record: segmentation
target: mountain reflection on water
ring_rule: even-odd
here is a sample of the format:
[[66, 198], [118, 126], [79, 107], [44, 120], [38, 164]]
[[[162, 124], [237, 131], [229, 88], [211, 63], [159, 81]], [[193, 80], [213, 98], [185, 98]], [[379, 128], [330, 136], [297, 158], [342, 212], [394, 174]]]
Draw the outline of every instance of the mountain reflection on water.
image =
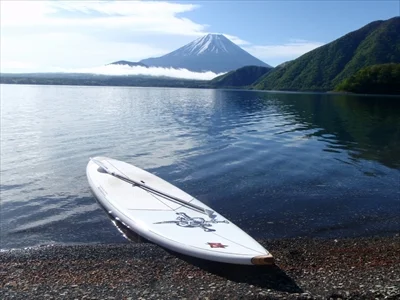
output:
[[391, 168], [400, 169], [400, 97], [363, 96], [338, 94], [278, 93], [259, 94], [259, 102], [251, 102], [234, 96], [235, 104], [250, 113], [273, 107], [283, 115], [289, 116], [288, 122], [282, 126], [287, 127], [289, 122], [294, 127], [287, 131], [282, 131], [275, 134], [308, 131], [301, 137], [305, 139], [315, 137], [325, 143], [324, 151], [335, 152], [347, 151], [352, 161], [356, 162], [360, 159], [375, 160]]

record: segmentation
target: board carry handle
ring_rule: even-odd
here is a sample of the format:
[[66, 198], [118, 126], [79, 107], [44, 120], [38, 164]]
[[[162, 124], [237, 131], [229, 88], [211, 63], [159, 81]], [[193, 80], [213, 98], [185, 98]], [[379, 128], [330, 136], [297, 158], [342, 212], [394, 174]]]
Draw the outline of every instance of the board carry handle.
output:
[[102, 162], [95, 158], [90, 158], [90, 160], [101, 168], [107, 173], [119, 179], [131, 184], [139, 187], [149, 192], [153, 193], [166, 199], [183, 205], [205, 214], [212, 219], [215, 218], [214, 211], [207, 209], [205, 209], [202, 207], [191, 203], [161, 191], [155, 188], [150, 187], [140, 182], [134, 180], [122, 175], [112, 171]]

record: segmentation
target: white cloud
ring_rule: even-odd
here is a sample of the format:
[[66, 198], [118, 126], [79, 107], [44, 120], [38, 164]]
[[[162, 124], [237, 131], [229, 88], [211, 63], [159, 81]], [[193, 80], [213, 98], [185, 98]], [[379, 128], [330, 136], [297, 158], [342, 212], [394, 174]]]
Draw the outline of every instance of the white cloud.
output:
[[281, 62], [289, 60], [294, 59], [314, 49], [324, 45], [324, 43], [311, 41], [301, 40], [296, 39], [291, 41], [287, 43], [275, 45], [252, 45], [243, 48], [253, 55], [267, 62], [267, 63], [272, 60]]
[[[135, 61], [168, 53], [189, 40], [205, 34], [207, 25], [199, 24], [179, 15], [196, 9], [197, 5], [186, 3], [175, 3], [156, 1], [1, 1], [0, 17], [1, 25], [0, 64], [2, 72], [25, 71], [47, 71], [57, 67], [65, 68], [70, 67], [86, 67], [105, 64], [117, 60], [130, 60]], [[23, 68], [24, 64], [31, 67]]]
[[70, 11], [79, 11], [88, 14], [95, 12], [111, 15], [122, 15], [129, 16], [144, 15], [144, 14], [156, 16], [165, 15], [172, 15], [185, 12], [190, 11], [198, 7], [197, 5], [189, 4], [182, 4], [158, 1], [149, 2], [141, 1], [84, 1], [58, 1], [51, 4], [54, 8], [55, 7]]
[[2, 61], [0, 67], [0, 73], [6, 73], [8, 69], [9, 70], [21, 70], [24, 72], [28, 72], [36, 67], [33, 63], [24, 61], [14, 61], [11, 60], [7, 61]]
[[[32, 72], [49, 71], [55, 68], [83, 68], [105, 64], [118, 60], [126, 60], [137, 61], [145, 58], [160, 56], [172, 51], [202, 35], [209, 33], [208, 25], [197, 23], [181, 15], [199, 8], [199, 6], [188, 3], [174, 3], [163, 1], [5, 1], [1, 1], [0, 18], [1, 25], [0, 62], [1, 72]], [[272, 65], [295, 58], [321, 45], [323, 43], [300, 40], [293, 40], [285, 44], [273, 45], [255, 45], [236, 36], [222, 33], [228, 38], [258, 58]]]
[[[197, 8], [197, 5], [162, 2], [138, 1], [49, 1], [3, 1], [1, 9], [1, 24], [3, 28], [20, 28], [26, 26], [33, 28], [36, 26], [44, 26], [48, 27], [50, 31], [63, 30], [77, 28], [81, 31], [94, 28], [98, 30], [103, 29], [120, 29], [130, 32], [138, 32], [172, 34], [183, 35], [191, 35], [195, 36], [203, 34], [207, 25], [198, 24], [186, 18], [179, 17], [178, 14], [190, 11]], [[68, 17], [65, 13], [69, 13]]]
[[13, 26], [30, 24], [34, 25], [40, 22], [44, 19], [46, 15], [52, 14], [57, 12], [57, 10], [51, 7], [50, 2], [46, 1], [1, 1], [0, 18], [2, 30], [6, 26]]
[[[17, 36], [5, 36], [1, 38], [0, 50], [1, 54], [1, 72], [46, 72], [58, 67], [65, 68], [72, 68], [87, 67], [99, 65], [104, 65], [119, 60], [127, 60], [136, 61], [151, 56], [158, 56], [166, 53], [167, 49], [152, 47], [143, 43], [104, 41], [79, 33], [66, 33], [62, 34], [52, 33], [40, 33], [25, 36], [22, 39]], [[14, 62], [20, 62], [18, 65]]]
[[186, 69], [163, 68], [159, 67], [150, 67], [148, 68], [139, 66], [117, 65], [107, 65], [105, 66], [95, 67], [91, 68], [69, 69], [59, 70], [60, 72], [71, 73], [97, 74], [100, 75], [136, 75], [155, 76], [159, 77], [162, 76], [176, 78], [189, 79], [206, 80], [210, 80], [224, 73], [217, 74], [210, 71], [206, 72], [193, 72]]

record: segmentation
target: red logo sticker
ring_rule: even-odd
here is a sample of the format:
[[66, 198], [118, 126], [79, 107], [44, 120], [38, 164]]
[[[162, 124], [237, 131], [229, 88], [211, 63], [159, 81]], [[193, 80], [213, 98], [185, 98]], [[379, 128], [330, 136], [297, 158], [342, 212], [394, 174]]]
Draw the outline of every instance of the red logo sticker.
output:
[[227, 246], [228, 245], [224, 245], [221, 243], [209, 243], [211, 242], [207, 243], [211, 248], [226, 248]]

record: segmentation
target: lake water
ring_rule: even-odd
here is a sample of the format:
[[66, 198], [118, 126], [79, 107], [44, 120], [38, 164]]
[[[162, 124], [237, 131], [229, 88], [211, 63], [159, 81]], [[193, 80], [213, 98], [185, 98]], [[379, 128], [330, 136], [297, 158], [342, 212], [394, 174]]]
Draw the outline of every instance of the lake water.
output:
[[93, 198], [88, 187], [85, 170], [89, 157], [103, 155], [129, 162], [156, 174], [203, 201], [256, 238], [321, 237], [349, 237], [393, 234], [400, 231], [400, 99], [392, 97], [376, 97], [318, 94], [279, 93], [227, 90], [151, 88], [41, 86], [1, 85], [1, 248], [6, 249], [51, 244], [101, 243], [123, 243], [125, 240]]

